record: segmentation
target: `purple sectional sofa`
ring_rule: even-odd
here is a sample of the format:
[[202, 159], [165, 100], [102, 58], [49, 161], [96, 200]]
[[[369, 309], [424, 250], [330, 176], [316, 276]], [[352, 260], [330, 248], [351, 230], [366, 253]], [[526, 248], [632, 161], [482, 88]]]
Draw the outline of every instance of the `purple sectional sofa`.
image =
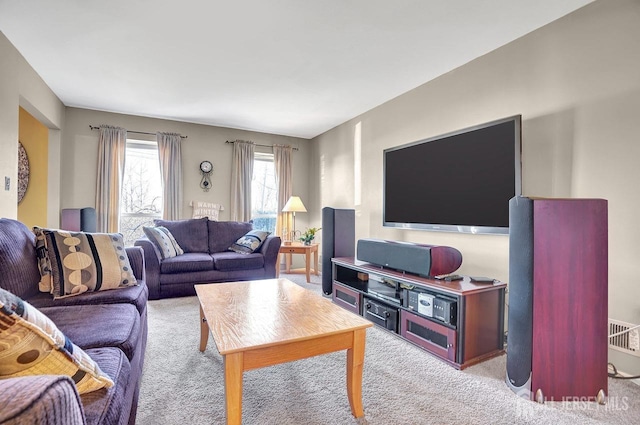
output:
[[206, 218], [170, 221], [156, 220], [156, 225], [166, 227], [183, 250], [184, 254], [164, 259], [155, 244], [145, 238], [136, 241], [135, 245], [143, 248], [146, 268], [146, 279], [150, 299], [195, 295], [194, 284], [275, 278], [278, 256], [281, 240], [279, 236], [268, 236], [263, 244], [252, 254], [242, 254], [234, 252], [228, 249], [234, 242], [252, 230], [252, 222], [212, 221]]
[[34, 234], [23, 224], [17, 221], [3, 218], [0, 222], [0, 287], [22, 298], [48, 316], [67, 337], [86, 352], [113, 381], [115, 386], [79, 395], [72, 380], [65, 376], [42, 375], [0, 380], [0, 423], [77, 424], [134, 424], [136, 416], [147, 336], [147, 307], [148, 289], [145, 283], [144, 255], [140, 247], [125, 248], [138, 285], [125, 288], [95, 292], [89, 292], [66, 298], [54, 300], [50, 294], [39, 292], [38, 285], [40, 277], [36, 255]]

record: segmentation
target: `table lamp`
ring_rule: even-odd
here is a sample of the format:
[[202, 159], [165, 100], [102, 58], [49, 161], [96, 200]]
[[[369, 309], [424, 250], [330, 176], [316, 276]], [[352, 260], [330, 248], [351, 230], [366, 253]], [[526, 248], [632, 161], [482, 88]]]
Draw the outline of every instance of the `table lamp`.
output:
[[290, 239], [295, 239], [296, 234], [295, 225], [295, 220], [296, 212], [307, 212], [305, 207], [301, 200], [299, 196], [291, 196], [283, 208], [282, 212], [293, 212], [293, 231], [291, 234], [292, 238]]

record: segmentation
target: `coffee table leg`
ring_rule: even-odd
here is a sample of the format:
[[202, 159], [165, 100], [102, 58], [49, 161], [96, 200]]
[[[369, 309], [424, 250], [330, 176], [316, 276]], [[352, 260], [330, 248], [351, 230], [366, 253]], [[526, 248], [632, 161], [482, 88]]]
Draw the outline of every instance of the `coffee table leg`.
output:
[[353, 331], [353, 347], [347, 350], [347, 392], [350, 405], [353, 416], [357, 418], [364, 416], [362, 401], [362, 383], [366, 332], [365, 328]]
[[224, 355], [225, 382], [226, 412], [227, 421], [227, 425], [240, 425], [242, 421], [242, 395], [243, 373], [243, 352]]
[[201, 305], [200, 308], [200, 343], [199, 350], [203, 353], [205, 350], [207, 345], [209, 333], [209, 328]]

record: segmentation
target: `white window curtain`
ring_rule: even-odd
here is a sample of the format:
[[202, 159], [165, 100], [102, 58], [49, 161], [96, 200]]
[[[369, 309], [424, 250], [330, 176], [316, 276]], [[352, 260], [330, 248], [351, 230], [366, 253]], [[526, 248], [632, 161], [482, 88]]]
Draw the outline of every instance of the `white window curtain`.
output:
[[286, 241], [290, 240], [289, 236], [292, 229], [292, 214], [281, 212], [292, 193], [292, 147], [283, 145], [273, 145], [275, 175], [278, 192], [278, 212], [276, 222], [276, 229], [275, 234], [282, 237]]
[[119, 231], [119, 213], [120, 195], [125, 163], [127, 132], [125, 128], [101, 125], [99, 138], [96, 195], [96, 211], [97, 231], [114, 233]]
[[177, 220], [181, 217], [182, 203], [182, 171], [181, 148], [181, 135], [174, 133], [164, 133], [158, 132], [156, 135], [161, 173], [163, 185], [163, 218], [166, 220]]
[[251, 189], [253, 172], [254, 154], [255, 146], [253, 142], [235, 140], [233, 144], [232, 173], [231, 178], [231, 204], [230, 213], [232, 221], [249, 221], [251, 218]]

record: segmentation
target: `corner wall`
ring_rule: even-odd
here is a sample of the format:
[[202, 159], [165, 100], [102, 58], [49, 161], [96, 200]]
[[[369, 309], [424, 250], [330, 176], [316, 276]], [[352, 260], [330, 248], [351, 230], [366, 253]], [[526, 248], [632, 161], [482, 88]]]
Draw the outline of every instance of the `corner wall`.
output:
[[49, 159], [48, 140], [48, 129], [23, 108], [19, 108], [19, 139], [26, 151], [29, 162], [30, 175], [26, 193], [18, 207], [18, 219], [30, 228], [36, 226], [47, 227], [47, 205], [48, 183], [48, 163]]
[[[58, 205], [58, 193], [60, 173], [58, 157], [55, 156], [59, 148], [61, 127], [64, 119], [65, 109], [63, 104], [31, 67], [4, 35], [0, 32], [0, 110], [0, 180], [0, 217], [16, 219], [18, 214], [17, 201], [18, 144], [19, 122], [19, 106], [23, 108], [48, 128], [49, 163], [48, 176], [49, 182], [47, 194], [48, 212], [46, 225], [57, 228], [58, 222], [49, 212]], [[10, 190], [4, 189], [5, 177], [10, 179]]]
[[[527, 196], [606, 198], [609, 204], [609, 317], [640, 324], [640, 299], [636, 283], [640, 270], [640, 230], [637, 226], [640, 194], [636, 187], [640, 179], [640, 169], [636, 163], [640, 155], [640, 50], [636, 47], [640, 37], [640, 2], [632, 0], [600, 0], [361, 115], [313, 139], [311, 165], [312, 180], [321, 183], [312, 189], [312, 209], [318, 211], [325, 206], [356, 209], [356, 238], [371, 237], [454, 246], [463, 253], [462, 274], [485, 275], [508, 281], [508, 236], [474, 235], [393, 229], [382, 227], [382, 151], [387, 148], [435, 136], [515, 114], [522, 114], [523, 166], [523, 194]], [[610, 351], [610, 357], [620, 369], [633, 374], [640, 374], [637, 359]], [[577, 285], [581, 283], [561, 278], [558, 285]], [[359, 169], [361, 188], [357, 187], [354, 171]], [[322, 217], [317, 213], [310, 218], [319, 224]]]

